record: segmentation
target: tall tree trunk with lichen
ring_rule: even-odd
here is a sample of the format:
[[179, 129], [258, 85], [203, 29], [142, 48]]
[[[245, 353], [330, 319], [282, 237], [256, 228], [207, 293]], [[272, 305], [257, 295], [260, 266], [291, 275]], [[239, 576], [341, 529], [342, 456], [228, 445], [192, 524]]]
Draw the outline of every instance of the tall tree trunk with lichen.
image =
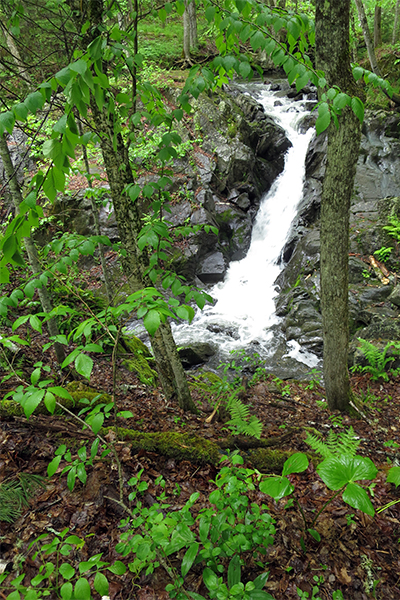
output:
[[[353, 190], [356, 165], [359, 152], [361, 133], [360, 122], [350, 108], [346, 107], [339, 118], [338, 128], [333, 122], [328, 129], [328, 141], [326, 169], [322, 187], [320, 232], [321, 240], [321, 302], [323, 326], [324, 358], [324, 376], [327, 398], [330, 409], [348, 410], [352, 395], [347, 364], [348, 358], [348, 263], [350, 202]], [[355, 95], [356, 88], [350, 65], [349, 42], [350, 0], [339, 0], [332, 2], [317, 0], [315, 25], [316, 29], [316, 56], [317, 68], [324, 71], [329, 87], [336, 85], [344, 92]]]
[[[122, 260], [123, 268], [131, 289], [133, 292], [153, 285], [145, 274], [148, 264], [147, 254], [139, 249], [137, 242], [142, 225], [137, 204], [132, 202], [126, 193], [127, 186], [133, 184], [134, 180], [127, 147], [120, 133], [115, 133], [114, 113], [108, 114], [107, 106], [99, 107], [95, 98], [91, 96], [90, 105], [96, 132], [99, 137], [121, 241], [126, 253]], [[197, 413], [197, 408], [191, 398], [185, 374], [177, 352], [170, 325], [167, 321], [161, 325], [151, 340], [153, 351], [164, 392], [167, 398], [177, 397], [179, 405], [182, 409]], [[83, 0], [83, 13], [91, 25], [81, 40], [82, 49], [86, 50], [87, 46], [101, 35], [103, 16], [103, 0]], [[80, 13], [76, 23], [79, 31], [82, 25]]]
[[[19, 207], [23, 200], [22, 193], [16, 175], [16, 171], [12, 162], [5, 134], [0, 137], [0, 157], [2, 161], [10, 189], [12, 199], [16, 212], [19, 213]], [[25, 237], [24, 244], [33, 275], [39, 275], [42, 271], [38, 258], [36, 247], [31, 237]], [[38, 290], [39, 299], [44, 313], [49, 314], [53, 308], [49, 294], [45, 286], [41, 286]], [[54, 345], [57, 361], [60, 365], [64, 361], [66, 357], [63, 346], [59, 342], [55, 342]], [[47, 328], [50, 336], [54, 337], [59, 335], [59, 330], [55, 319], [52, 318], [47, 321]]]

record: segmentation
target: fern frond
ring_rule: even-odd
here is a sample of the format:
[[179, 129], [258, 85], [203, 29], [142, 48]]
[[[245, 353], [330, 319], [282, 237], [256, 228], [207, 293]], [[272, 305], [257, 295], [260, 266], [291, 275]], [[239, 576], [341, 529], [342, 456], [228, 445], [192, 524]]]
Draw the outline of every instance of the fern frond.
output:
[[44, 478], [38, 475], [24, 473], [20, 473], [16, 479], [4, 481], [0, 484], [0, 521], [4, 521], [12, 524], [21, 514], [23, 506], [28, 506], [29, 499], [34, 496], [40, 487], [45, 487]]
[[307, 437], [305, 441], [314, 451], [320, 454], [325, 458], [332, 456], [332, 454], [327, 444], [320, 438], [315, 435], [308, 433]]
[[314, 435], [308, 434], [308, 435], [305, 441], [311, 448], [325, 458], [336, 456], [346, 455], [354, 457], [360, 442], [356, 437], [353, 429], [351, 426], [349, 429], [343, 432], [336, 434], [332, 429], [330, 430], [326, 441], [324, 441], [320, 438]]
[[227, 410], [228, 410], [233, 420], [240, 420], [247, 421], [250, 416], [250, 412], [249, 407], [241, 402], [238, 398], [232, 397], [229, 402], [227, 406]]

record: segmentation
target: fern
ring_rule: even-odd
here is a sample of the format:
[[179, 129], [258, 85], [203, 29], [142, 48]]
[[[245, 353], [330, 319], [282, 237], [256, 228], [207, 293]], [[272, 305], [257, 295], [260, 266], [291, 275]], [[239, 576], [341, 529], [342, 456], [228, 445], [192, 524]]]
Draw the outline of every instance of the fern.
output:
[[20, 473], [15, 479], [4, 481], [0, 484], [0, 521], [4, 521], [12, 524], [20, 515], [24, 506], [27, 507], [30, 498], [33, 497], [40, 487], [45, 487], [44, 478], [38, 475], [24, 473]]
[[389, 381], [389, 376], [385, 369], [388, 363], [394, 360], [394, 356], [387, 357], [387, 353], [390, 348], [394, 348], [397, 354], [399, 349], [399, 345], [393, 342], [388, 342], [383, 350], [380, 349], [370, 342], [361, 338], [357, 338], [361, 345], [361, 350], [369, 364], [363, 367], [359, 367], [359, 371], [370, 373], [372, 380], [376, 381], [380, 378], [384, 379], [384, 381]]
[[260, 439], [263, 426], [260, 420], [252, 414], [250, 417], [250, 411], [248, 406], [244, 404], [233, 394], [229, 399], [227, 406], [227, 410], [229, 411], [231, 418], [226, 424], [231, 430], [234, 435], [246, 435]]
[[351, 426], [347, 431], [336, 433], [331, 429], [325, 442], [319, 436], [308, 434], [308, 435], [305, 441], [311, 448], [325, 458], [329, 458], [335, 456], [347, 455], [353, 457], [356, 455], [357, 449], [361, 442], [356, 437], [353, 428]]

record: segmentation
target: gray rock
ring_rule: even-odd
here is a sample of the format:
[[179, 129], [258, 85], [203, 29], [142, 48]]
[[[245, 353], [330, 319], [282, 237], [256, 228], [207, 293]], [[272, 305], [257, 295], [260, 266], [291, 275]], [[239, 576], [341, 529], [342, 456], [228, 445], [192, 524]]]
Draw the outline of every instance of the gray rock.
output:
[[187, 369], [204, 363], [212, 356], [216, 353], [216, 345], [204, 342], [197, 342], [199, 343], [194, 343], [189, 346], [186, 346], [179, 348], [178, 353], [180, 358], [182, 362], [183, 367]]
[[197, 270], [197, 274], [198, 278], [203, 282], [201, 283], [209, 284], [209, 283], [213, 284], [223, 280], [226, 272], [227, 266], [223, 254], [220, 252], [215, 252], [200, 262], [199, 266]]

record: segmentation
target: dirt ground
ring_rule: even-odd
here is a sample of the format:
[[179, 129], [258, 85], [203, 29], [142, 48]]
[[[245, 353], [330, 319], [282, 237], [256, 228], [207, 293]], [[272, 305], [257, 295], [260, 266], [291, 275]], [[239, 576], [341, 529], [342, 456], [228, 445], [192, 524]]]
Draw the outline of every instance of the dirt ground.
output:
[[[270, 573], [265, 589], [277, 600], [299, 598], [297, 587], [314, 598], [329, 599], [335, 590], [341, 590], [346, 600], [374, 598], [399, 600], [400, 596], [400, 502], [371, 518], [345, 504], [339, 496], [321, 513], [316, 525], [322, 541], [307, 540], [305, 552], [301, 546], [302, 518], [295, 506], [285, 510], [286, 499], [276, 502], [259, 492], [255, 501], [267, 504], [276, 526], [275, 543], [269, 547], [264, 561]], [[321, 402], [324, 397], [324, 388], [307, 389], [307, 382], [291, 384], [282, 392], [269, 375], [246, 391], [243, 400], [264, 424], [262, 438], [281, 437], [279, 450], [310, 451], [304, 440], [308, 431], [319, 431], [326, 437], [329, 430], [341, 431], [352, 426], [361, 443], [357, 453], [370, 457], [380, 471], [371, 490], [371, 499], [375, 509], [400, 498], [400, 489], [386, 483], [386, 470], [400, 459], [400, 378], [386, 382], [372, 382], [368, 375], [353, 377], [353, 388], [363, 401], [354, 416], [332, 414]], [[132, 558], [123, 558], [114, 551], [120, 535], [119, 521], [126, 516], [120, 506], [106, 497], [118, 498], [118, 473], [110, 460], [95, 460], [89, 471], [86, 487], [78, 482], [73, 493], [68, 490], [66, 476], [59, 475], [66, 463], [61, 462], [57, 472], [35, 496], [14, 523], [0, 522], [0, 561], [12, 572], [0, 591], [1, 598], [7, 597], [6, 583], [24, 571], [26, 575], [25, 583], [37, 574], [40, 562], [27, 547], [39, 536], [69, 529], [69, 533], [85, 539], [85, 545], [75, 557], [76, 562], [101, 552], [101, 559], [111, 563], [119, 559], [127, 564]], [[92, 438], [70, 417], [44, 415], [30, 418], [10, 416], [0, 417], [0, 483], [23, 472], [46, 476], [47, 466], [61, 443], [70, 447], [74, 459], [80, 442]], [[117, 441], [115, 445], [123, 468], [124, 492], [129, 493], [126, 481], [143, 469], [142, 478], [149, 486], [142, 502], [150, 505], [162, 491], [156, 480], [161, 474], [166, 481], [165, 490], [172, 510], [179, 510], [194, 491], [200, 492], [199, 505], [206, 505], [209, 493], [214, 489], [218, 465], [179, 460], [150, 451], [133, 451], [129, 442]], [[121, 366], [118, 370], [118, 408], [131, 411], [134, 416], [127, 421], [128, 427], [145, 432], [175, 431], [199, 435], [211, 441], [218, 441], [227, 436], [223, 422], [206, 423], [212, 405], [204, 395], [193, 394], [202, 412], [197, 416], [184, 413], [172, 403], [166, 402], [160, 390], [146, 387]], [[109, 573], [111, 600], [143, 600], [168, 598], [164, 589], [169, 580], [161, 566], [152, 576]], [[311, 461], [307, 472], [290, 476], [298, 500], [306, 516], [311, 519], [333, 494], [323, 485]], [[112, 374], [109, 357], [97, 357], [90, 384], [96, 390], [112, 392]], [[26, 352], [24, 365], [36, 362], [42, 344], [39, 335]], [[206, 596], [200, 568], [188, 580], [191, 589]], [[243, 578], [254, 579], [257, 569], [249, 556]], [[16, 384], [12, 379], [1, 384], [1, 397]], [[241, 451], [246, 465], [249, 459], [248, 451]], [[319, 592], [312, 596], [312, 587], [318, 583]]]

